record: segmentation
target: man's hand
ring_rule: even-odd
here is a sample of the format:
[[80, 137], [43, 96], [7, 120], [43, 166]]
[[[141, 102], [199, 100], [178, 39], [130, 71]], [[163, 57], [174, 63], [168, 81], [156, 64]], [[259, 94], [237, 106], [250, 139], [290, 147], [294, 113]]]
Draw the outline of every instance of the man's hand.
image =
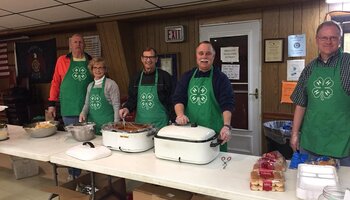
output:
[[49, 106], [48, 108], [48, 112], [46, 113], [50, 116], [47, 117], [52, 117], [54, 119], [56, 116], [56, 108], [53, 106]]
[[79, 122], [85, 122], [86, 120], [86, 116], [82, 114], [80, 114], [79, 117]]
[[125, 118], [127, 114], [128, 115], [129, 114], [129, 110], [127, 108], [123, 108], [119, 110], [119, 115], [121, 119]]
[[177, 116], [175, 122], [180, 125], [184, 125], [188, 123], [189, 121], [188, 117], [185, 115], [180, 115], [182, 116]]
[[225, 126], [223, 126], [220, 132], [220, 139], [224, 140], [223, 141], [222, 144], [225, 144], [227, 142], [231, 139], [231, 131], [229, 127]]
[[300, 150], [299, 149], [299, 134], [297, 133], [292, 133], [290, 140], [290, 146], [293, 150], [294, 151]]

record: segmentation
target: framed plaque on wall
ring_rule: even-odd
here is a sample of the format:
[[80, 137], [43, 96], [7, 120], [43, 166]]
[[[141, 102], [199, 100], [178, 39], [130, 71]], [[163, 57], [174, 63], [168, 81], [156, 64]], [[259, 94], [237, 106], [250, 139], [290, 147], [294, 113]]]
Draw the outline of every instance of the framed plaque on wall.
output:
[[159, 54], [158, 57], [158, 61], [156, 64], [157, 67], [163, 70], [168, 72], [173, 78], [173, 82], [175, 83], [177, 82], [178, 72], [178, 57], [179, 53], [168, 53], [166, 54]]

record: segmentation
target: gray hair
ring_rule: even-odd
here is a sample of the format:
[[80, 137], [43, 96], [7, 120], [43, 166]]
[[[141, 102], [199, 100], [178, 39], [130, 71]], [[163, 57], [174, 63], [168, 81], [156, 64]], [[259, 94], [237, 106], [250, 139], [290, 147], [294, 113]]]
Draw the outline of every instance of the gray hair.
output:
[[328, 26], [333, 26], [337, 28], [339, 32], [339, 36], [342, 37], [343, 33], [343, 31], [339, 23], [332, 20], [330, 21], [326, 21], [320, 24], [317, 29], [316, 32], [316, 36], [317, 36], [319, 32], [323, 27]]

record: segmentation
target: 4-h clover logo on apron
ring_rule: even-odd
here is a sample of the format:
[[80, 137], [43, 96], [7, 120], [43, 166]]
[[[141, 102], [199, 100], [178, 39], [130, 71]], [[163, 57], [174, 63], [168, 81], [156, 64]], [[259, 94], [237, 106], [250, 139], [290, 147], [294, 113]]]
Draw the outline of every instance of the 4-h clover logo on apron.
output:
[[312, 93], [315, 98], [320, 98], [322, 102], [323, 101], [332, 97], [333, 93], [332, 86], [333, 88], [334, 82], [330, 77], [328, 77], [324, 79], [322, 77], [318, 77], [313, 83], [314, 87], [312, 90]]
[[99, 95], [91, 95], [90, 98], [90, 105], [91, 109], [96, 110], [100, 109], [102, 105], [101, 103], [101, 99]]
[[199, 86], [195, 86], [190, 89], [190, 99], [193, 104], [197, 104], [200, 105], [206, 103], [207, 99], [208, 99], [207, 94], [207, 88], [203, 86], [197, 87]]
[[76, 80], [81, 81], [86, 79], [87, 77], [87, 72], [86, 68], [82, 67], [74, 67], [73, 69], [72, 76], [74, 80]]
[[142, 93], [140, 97], [141, 98], [141, 102], [142, 108], [146, 108], [144, 109], [148, 110], [154, 107], [154, 102], [153, 100], [154, 98], [153, 94], [149, 93]]

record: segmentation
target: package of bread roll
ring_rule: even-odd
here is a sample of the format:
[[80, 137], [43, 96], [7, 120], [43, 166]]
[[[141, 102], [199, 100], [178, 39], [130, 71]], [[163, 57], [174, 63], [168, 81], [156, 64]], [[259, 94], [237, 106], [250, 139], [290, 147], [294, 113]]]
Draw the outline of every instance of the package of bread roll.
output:
[[260, 160], [264, 160], [270, 162], [278, 164], [278, 165], [283, 167], [283, 171], [287, 170], [286, 169], [286, 160], [283, 156], [279, 151], [271, 151], [273, 152], [264, 153], [260, 159]]
[[261, 158], [254, 164], [253, 169], [254, 170], [259, 170], [261, 169], [273, 171], [280, 171], [282, 172], [286, 170], [286, 166], [283, 164], [277, 162], [273, 162], [265, 159], [261, 159]]
[[250, 181], [250, 189], [254, 191], [274, 191], [281, 192], [285, 191], [284, 182], [285, 184], [283, 173], [281, 172], [273, 172], [273, 177], [271, 177], [261, 176], [257, 171], [253, 171], [251, 172]]

